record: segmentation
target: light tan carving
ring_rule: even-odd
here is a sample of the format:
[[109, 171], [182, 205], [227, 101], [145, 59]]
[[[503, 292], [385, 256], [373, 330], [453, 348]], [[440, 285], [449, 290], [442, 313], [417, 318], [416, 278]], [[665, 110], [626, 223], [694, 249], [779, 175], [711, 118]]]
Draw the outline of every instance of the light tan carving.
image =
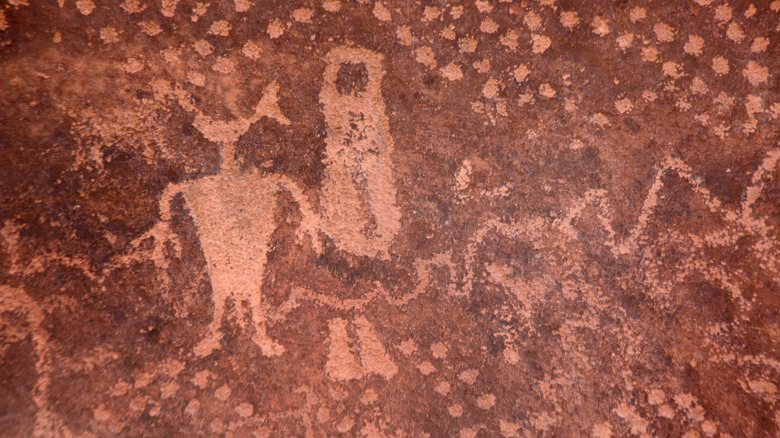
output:
[[[265, 116], [285, 125], [290, 122], [281, 112], [277, 103], [278, 84], [271, 82], [251, 116], [230, 121], [218, 121], [205, 116], [180, 92], [166, 90], [166, 94], [173, 94], [183, 108], [196, 114], [193, 126], [209, 140], [219, 144], [221, 157], [220, 172], [214, 175], [171, 185], [165, 189], [160, 201], [161, 221], [143, 237], [154, 236], [160, 242], [172, 236], [166, 225], [171, 221], [170, 206], [175, 197], [182, 195], [196, 226], [212, 286], [214, 313], [206, 335], [194, 349], [198, 356], [207, 355], [218, 348], [222, 336], [220, 327], [227, 302], [232, 299], [238, 304], [248, 302], [251, 310], [251, 323], [256, 331], [254, 340], [267, 356], [280, 355], [285, 349], [266, 335], [267, 319], [280, 319], [278, 312], [268, 312], [262, 305], [262, 285], [267, 254], [274, 227], [273, 213], [277, 192], [288, 190], [300, 206], [302, 217], [299, 239], [308, 234], [316, 250], [320, 250], [318, 230], [331, 237], [339, 249], [360, 256], [389, 258], [390, 244], [399, 231], [401, 213], [397, 204], [391, 157], [393, 145], [381, 92], [382, 56], [366, 49], [341, 47], [329, 52], [320, 100], [323, 104], [328, 133], [321, 215], [312, 210], [302, 192], [294, 182], [281, 175], [262, 176], [251, 172], [240, 172], [235, 159], [234, 143], [255, 123]], [[363, 66], [368, 80], [363, 88], [356, 87], [346, 94], [340, 92], [335, 82], [344, 63]], [[394, 374], [387, 371], [391, 365], [373, 356], [374, 346], [365, 351], [368, 363], [381, 363], [384, 371], [372, 370], [386, 376]], [[370, 331], [359, 317], [355, 322], [366, 340]], [[154, 258], [159, 267], [166, 264], [157, 244]], [[295, 293], [288, 307], [296, 307], [299, 296]], [[340, 303], [337, 307], [349, 306], [348, 300]], [[310, 291], [308, 299], [318, 295]]]
[[[366, 49], [341, 47], [331, 51], [326, 58], [327, 63], [320, 100], [323, 105], [328, 136], [325, 162], [326, 166], [322, 197], [323, 213], [322, 231], [333, 238], [338, 248], [357, 255], [389, 258], [388, 250], [393, 238], [399, 232], [401, 213], [396, 203], [396, 188], [392, 173], [392, 160], [393, 144], [381, 91], [383, 72], [381, 55]], [[353, 89], [347, 94], [342, 94], [336, 84], [339, 72], [344, 64], [364, 66], [369, 79], [363, 89]]]
[[[215, 175], [171, 185], [165, 189], [160, 202], [161, 217], [164, 224], [170, 221], [170, 203], [177, 195], [182, 194], [196, 226], [212, 286], [214, 313], [206, 335], [194, 349], [198, 356], [207, 355], [218, 348], [222, 335], [220, 328], [227, 300], [235, 300], [237, 310], [243, 302], [248, 303], [251, 311], [251, 323], [256, 331], [253, 339], [267, 356], [280, 355], [285, 349], [266, 334], [266, 313], [262, 303], [261, 288], [270, 238], [274, 230], [273, 214], [277, 192], [287, 189], [298, 202], [304, 217], [301, 232], [312, 236], [312, 244], [318, 246], [315, 231], [306, 227], [316, 223], [312, 212], [296, 184], [281, 175], [261, 176], [255, 173], [240, 173], [235, 159], [234, 144], [254, 123], [266, 116], [282, 124], [289, 124], [288, 120], [282, 115], [277, 104], [277, 83], [272, 83], [266, 89], [252, 116], [228, 122], [214, 120], [197, 112], [194, 125], [206, 138], [219, 144], [221, 157], [220, 172]], [[238, 318], [244, 326], [248, 325], [244, 318]]]
[[330, 341], [328, 359], [326, 363], [326, 373], [330, 379], [346, 381], [360, 378], [374, 373], [389, 379], [397, 373], [397, 366], [390, 358], [383, 345], [377, 336], [373, 325], [363, 316], [359, 316], [353, 321], [359, 344], [359, 357], [355, 356], [350, 350], [349, 340], [347, 332], [348, 323], [339, 317], [329, 321]]
[[[485, 237], [491, 233], [513, 239], [523, 239], [534, 244], [537, 248], [547, 244], [547, 236], [561, 236], [571, 243], [581, 239], [573, 223], [589, 209], [595, 210], [598, 223], [605, 235], [604, 244], [616, 259], [640, 255], [649, 242], [648, 229], [658, 209], [664, 201], [660, 196], [665, 184], [664, 177], [668, 174], [674, 174], [687, 184], [692, 197], [701, 202], [715, 216], [723, 221], [722, 228], [699, 234], [666, 233], [658, 236], [658, 242], [685, 245], [686, 251], [677, 268], [681, 271], [671, 280], [662, 279], [669, 269], [661, 266], [654, 257], [645, 256], [641, 262], [648, 275], [645, 280], [662, 303], [671, 297], [676, 283], [695, 273], [730, 292], [732, 301], [741, 308], [743, 319], [752, 306], [752, 302], [745, 297], [740, 287], [740, 277], [717, 265], [701, 265], [709, 248], [734, 246], [740, 238], [749, 237], [756, 240], [756, 244], [750, 247], [750, 253], [764, 270], [775, 273], [780, 271], [778, 243], [771, 233], [772, 228], [764, 219], [755, 215], [753, 206], [774, 176], [774, 171], [780, 162], [780, 152], [770, 151], [753, 174], [750, 185], [745, 189], [741, 205], [733, 210], [726, 207], [722, 201], [709, 190], [688, 164], [678, 158], [668, 157], [661, 162], [649, 187], [636, 222], [625, 238], [620, 239], [612, 226], [614, 212], [605, 190], [589, 190], [569, 206], [558, 219], [551, 220], [541, 217], [528, 217], [509, 223], [493, 219], [487, 221], [472, 237], [466, 254], [463, 293], [470, 294], [477, 268], [477, 252]], [[518, 287], [502, 267], [494, 264], [486, 266], [491, 280], [506, 287], [509, 291], [516, 293], [524, 288]], [[551, 245], [560, 245], [560, 241], [554, 240]]]
[[[32, 398], [36, 408], [36, 414], [33, 437], [69, 437], [73, 436], [58, 415], [51, 410], [49, 404], [49, 396], [50, 374], [52, 370], [52, 358], [49, 341], [48, 334], [42, 326], [44, 314], [39, 305], [28, 295], [22, 290], [0, 284], [0, 336], [0, 358], [9, 343], [21, 341], [31, 334], [35, 357], [35, 368], [37, 379], [32, 391]], [[12, 325], [2, 319], [5, 312], [23, 316], [27, 327]]]

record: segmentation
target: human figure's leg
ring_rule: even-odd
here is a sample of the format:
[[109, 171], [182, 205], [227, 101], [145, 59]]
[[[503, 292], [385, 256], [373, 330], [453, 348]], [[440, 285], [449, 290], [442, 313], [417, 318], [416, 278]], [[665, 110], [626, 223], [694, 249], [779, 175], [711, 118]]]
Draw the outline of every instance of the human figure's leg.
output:
[[266, 322], [265, 313], [262, 307], [262, 297], [259, 293], [258, 296], [250, 298], [253, 325], [255, 326], [256, 332], [252, 340], [260, 347], [264, 355], [269, 356], [277, 356], [282, 354], [285, 350], [283, 346], [272, 339], [266, 334]]
[[209, 325], [206, 336], [197, 344], [194, 350], [195, 354], [200, 357], [206, 356], [210, 354], [215, 350], [220, 348], [220, 342], [222, 337], [221, 328], [222, 318], [224, 314], [225, 300], [216, 298], [213, 300], [214, 306], [213, 318]]

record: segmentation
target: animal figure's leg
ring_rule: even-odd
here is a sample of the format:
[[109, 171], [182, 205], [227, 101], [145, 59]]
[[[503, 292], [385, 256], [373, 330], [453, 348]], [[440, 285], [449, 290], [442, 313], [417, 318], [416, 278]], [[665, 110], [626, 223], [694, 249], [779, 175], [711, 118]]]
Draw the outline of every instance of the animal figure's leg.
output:
[[206, 356], [210, 354], [215, 350], [220, 348], [220, 342], [222, 337], [221, 328], [222, 318], [224, 314], [225, 300], [216, 298], [213, 300], [214, 308], [213, 318], [210, 324], [206, 335], [196, 346], [194, 350], [195, 354], [200, 357]]
[[269, 337], [266, 332], [266, 315], [262, 307], [262, 296], [258, 296], [256, 297], [250, 297], [250, 303], [253, 323], [256, 330], [253, 340], [261, 349], [265, 356], [277, 356], [282, 354], [285, 350], [283, 346]]

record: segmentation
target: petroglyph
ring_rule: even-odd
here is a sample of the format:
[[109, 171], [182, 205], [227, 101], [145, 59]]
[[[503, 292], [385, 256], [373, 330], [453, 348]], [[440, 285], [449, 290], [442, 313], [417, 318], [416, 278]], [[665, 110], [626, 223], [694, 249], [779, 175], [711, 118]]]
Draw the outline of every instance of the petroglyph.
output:
[[0, 285], [0, 344], [0, 398], [0, 435], [77, 436], [220, 435], [229, 436], [578, 436], [778, 436], [778, 333], [780, 155], [774, 130], [779, 113], [776, 40], [780, 2], [631, 2], [613, 9], [608, 3], [475, 1], [451, 4], [327, 0], [300, 4], [237, 0], [231, 3], [125, 0], [123, 4], [12, 1], [0, 10], [2, 36], [0, 158], [9, 164], [0, 171]]
[[[208, 139], [220, 145], [221, 164], [219, 174], [168, 186], [160, 199], [161, 227], [171, 221], [170, 204], [181, 193], [196, 225], [212, 286], [214, 313], [206, 335], [194, 349], [198, 356], [208, 355], [218, 347], [222, 335], [221, 326], [225, 308], [229, 300], [233, 300], [239, 310], [242, 303], [248, 303], [251, 311], [251, 323], [256, 331], [253, 339], [267, 356], [280, 355], [285, 349], [266, 334], [266, 313], [262, 303], [261, 288], [270, 238], [274, 230], [273, 214], [277, 193], [282, 190], [288, 190], [298, 202], [304, 217], [301, 232], [311, 236], [313, 245], [318, 245], [314, 230], [305, 228], [317, 222], [298, 185], [281, 175], [261, 176], [255, 173], [240, 173], [235, 159], [234, 143], [254, 123], [266, 116], [282, 124], [290, 123], [281, 113], [276, 102], [277, 84], [272, 82], [267, 88], [251, 117], [227, 122], [214, 120], [198, 112], [193, 125]], [[250, 325], [241, 316], [242, 326]], [[160, 235], [156, 230], [152, 234]]]
[[[261, 287], [270, 237], [274, 230], [273, 211], [277, 192], [288, 190], [298, 203], [303, 215], [299, 237], [310, 236], [312, 245], [320, 249], [318, 230], [333, 238], [338, 248], [357, 255], [389, 258], [388, 248], [400, 227], [400, 210], [397, 205], [391, 158], [393, 144], [381, 94], [382, 56], [366, 49], [341, 47], [329, 52], [320, 100], [323, 104], [328, 132], [321, 215], [314, 212], [302, 192], [292, 180], [280, 175], [260, 176], [252, 172], [239, 173], [233, 144], [255, 123], [265, 116], [285, 126], [290, 122], [281, 112], [277, 103], [278, 84], [269, 84], [251, 116], [230, 121], [218, 121], [204, 115], [179, 92], [165, 91], [175, 95], [180, 106], [196, 114], [193, 126], [209, 140], [219, 144], [221, 161], [219, 174], [168, 186], [160, 200], [161, 222], [143, 237], [154, 236], [161, 242], [169, 235], [170, 205], [176, 196], [182, 195], [198, 230], [198, 236], [206, 259], [213, 292], [214, 315], [207, 334], [194, 350], [198, 356], [207, 355], [219, 347], [221, 323], [227, 300], [250, 303], [252, 324], [257, 332], [254, 339], [266, 355], [280, 355], [285, 349], [266, 335], [267, 311], [263, 308]], [[157, 245], [155, 259], [161, 268], [166, 265]]]
[[347, 333], [347, 322], [341, 318], [337, 318], [329, 321], [330, 342], [328, 358], [326, 365], [326, 371], [331, 379], [340, 380], [349, 380], [356, 379], [362, 376], [362, 370], [355, 355], [350, 350], [349, 341]]
[[[277, 192], [286, 189], [299, 196], [295, 184], [282, 177], [261, 177], [255, 174], [241, 175], [219, 174], [190, 182], [174, 185], [167, 189], [161, 204], [167, 206], [175, 195], [181, 193], [184, 197], [197, 228], [213, 290], [214, 315], [207, 336], [196, 348], [197, 355], [206, 355], [216, 348], [221, 335], [220, 328], [226, 302], [231, 299], [238, 304], [246, 302], [250, 304], [253, 325], [257, 331], [254, 339], [266, 355], [276, 355], [284, 351], [282, 347], [269, 339], [265, 333], [265, 312], [262, 305], [261, 287], [270, 237], [274, 229], [273, 213]], [[170, 212], [164, 212], [162, 220], [170, 220]]]
[[389, 258], [388, 250], [393, 238], [399, 232], [401, 213], [396, 203], [396, 190], [391, 159], [393, 144], [381, 88], [383, 74], [382, 55], [365, 49], [341, 47], [333, 50], [326, 57], [327, 64], [320, 99], [323, 106], [328, 135], [325, 161], [326, 167], [322, 198], [323, 210], [322, 230], [333, 238], [339, 248], [357, 255]]
[[328, 323], [330, 335], [328, 359], [326, 363], [326, 373], [331, 379], [345, 381], [356, 379], [372, 374], [376, 374], [388, 379], [392, 378], [397, 372], [398, 368], [390, 358], [382, 343], [378, 338], [372, 324], [363, 316], [359, 316], [353, 321], [359, 345], [359, 357], [351, 352], [348, 334], [348, 322], [340, 318], [335, 318]]
[[[32, 398], [36, 408], [35, 421], [33, 436], [38, 437], [69, 437], [73, 436], [58, 415], [51, 410], [49, 398], [49, 389], [53, 364], [53, 358], [48, 334], [42, 325], [45, 316], [39, 305], [22, 290], [0, 284], [0, 359], [4, 355], [6, 347], [11, 343], [20, 341], [31, 335], [35, 357], [36, 383], [32, 390]], [[8, 313], [15, 315], [21, 315], [28, 326], [16, 326], [13, 319], [7, 321], [3, 316]]]
[[[568, 208], [560, 218], [551, 220], [541, 217], [531, 217], [511, 223], [494, 220], [487, 221], [472, 237], [466, 256], [463, 293], [468, 294], [471, 290], [479, 268], [476, 264], [478, 248], [491, 232], [507, 238], [530, 241], [539, 248], [546, 244], [548, 234], [564, 236], [573, 242], [582, 240], [573, 223], [589, 209], [595, 210], [597, 221], [605, 237], [602, 243], [617, 258], [632, 257], [649, 245], [647, 232], [654, 215], [662, 203], [673, 201], [660, 199], [660, 194], [665, 186], [664, 178], [668, 174], [678, 175], [688, 186], [691, 199], [700, 201], [716, 217], [723, 221], [724, 229], [712, 230], [704, 236], [675, 234], [658, 236], [656, 243], [683, 242], [686, 247], [686, 257], [679, 261], [680, 274], [671, 282], [662, 279], [662, 268], [654, 258], [646, 258], [643, 263], [647, 272], [654, 274], [647, 278], [648, 285], [658, 291], [664, 300], [668, 300], [675, 283], [695, 274], [723, 287], [744, 313], [751, 309], [753, 303], [744, 296], [739, 286], [739, 275], [734, 275], [719, 265], [703, 265], [699, 262], [708, 248], [733, 246], [742, 237], [756, 238], [757, 243], [749, 248], [753, 256], [768, 271], [777, 273], [780, 269], [780, 249], [777, 242], [770, 234], [772, 228], [761, 218], [754, 214], [753, 207], [762, 192], [775, 175], [774, 171], [780, 162], [780, 151], [770, 151], [752, 175], [750, 186], [746, 187], [740, 206], [735, 210], [727, 209], [685, 162], [677, 158], [666, 157], [658, 168], [648, 190], [636, 222], [624, 239], [619, 239], [612, 225], [613, 210], [604, 190], [588, 190]], [[490, 264], [485, 267], [492, 280], [523, 300], [527, 291], [539, 290], [543, 285], [538, 284], [533, 288], [518, 285], [518, 279], [513, 279], [506, 267]]]

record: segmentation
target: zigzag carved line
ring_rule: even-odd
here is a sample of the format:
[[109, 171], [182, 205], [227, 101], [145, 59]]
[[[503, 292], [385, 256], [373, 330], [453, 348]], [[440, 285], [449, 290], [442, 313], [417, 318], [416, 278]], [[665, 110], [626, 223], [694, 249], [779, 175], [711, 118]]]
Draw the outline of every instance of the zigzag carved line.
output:
[[[476, 251], [486, 235], [493, 231], [510, 238], [525, 236], [532, 238], [532, 234], [553, 228], [575, 241], [580, 239], [572, 224], [589, 207], [595, 207], [601, 228], [608, 236], [605, 244], [616, 258], [634, 254], [640, 247], [650, 221], [659, 203], [659, 193], [664, 187], [663, 177], [669, 172], [674, 172], [691, 186], [693, 191], [713, 213], [717, 214], [732, 227], [725, 242], [733, 244], [742, 235], [752, 235], [760, 238], [755, 246], [758, 251], [756, 255], [761, 260], [763, 269], [775, 270], [779, 267], [777, 245], [769, 236], [770, 229], [763, 218], [754, 217], [753, 207], [769, 181], [774, 179], [772, 172], [780, 160], [780, 148], [768, 153], [752, 176], [750, 184], [745, 190], [740, 207], [735, 211], [726, 208], [721, 200], [710, 191], [687, 163], [678, 158], [668, 157], [662, 161], [649, 188], [636, 223], [625, 240], [619, 241], [611, 223], [616, 213], [609, 201], [606, 190], [600, 189], [588, 190], [570, 206], [561, 219], [557, 219], [550, 224], [546, 218], [534, 217], [509, 223], [493, 219], [487, 221], [473, 236], [466, 251], [466, 270], [463, 280], [463, 288], [466, 295], [470, 292], [475, 273]], [[729, 283], [726, 288], [733, 290], [735, 286]], [[719, 272], [716, 277], [724, 277]]]

